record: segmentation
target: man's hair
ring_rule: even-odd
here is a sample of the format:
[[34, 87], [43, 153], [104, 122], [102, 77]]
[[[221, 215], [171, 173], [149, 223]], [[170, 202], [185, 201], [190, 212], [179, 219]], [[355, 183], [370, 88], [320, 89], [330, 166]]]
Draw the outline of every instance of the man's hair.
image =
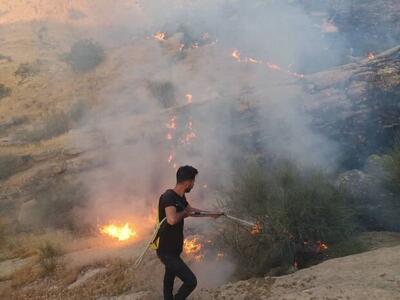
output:
[[194, 180], [196, 175], [198, 174], [198, 170], [195, 168], [191, 166], [187, 165], [183, 166], [181, 166], [177, 171], [176, 175], [177, 183], [180, 183], [189, 180]]

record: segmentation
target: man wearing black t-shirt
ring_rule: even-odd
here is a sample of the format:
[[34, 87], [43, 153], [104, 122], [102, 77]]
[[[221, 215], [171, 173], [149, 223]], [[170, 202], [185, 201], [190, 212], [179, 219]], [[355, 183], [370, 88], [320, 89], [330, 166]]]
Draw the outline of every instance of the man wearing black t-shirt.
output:
[[[185, 194], [190, 192], [193, 187], [195, 182], [195, 178], [198, 173], [197, 169], [191, 166], [184, 166], [179, 168], [176, 175], [177, 179], [177, 183], [174, 189], [167, 190], [159, 199], [159, 223], [166, 217], [166, 222], [164, 222], [159, 231], [159, 242], [157, 254], [161, 261], [165, 266], [165, 274], [163, 284], [163, 292], [165, 300], [177, 300], [186, 299], [190, 293], [194, 290], [197, 284], [197, 280], [195, 276], [188, 266], [183, 261], [180, 257], [183, 246], [183, 239], [184, 218], [191, 216], [203, 216], [200, 214], [195, 214], [201, 212], [213, 217], [219, 217], [222, 213], [209, 212], [197, 209], [190, 206], [186, 199]], [[175, 296], [173, 296], [173, 289], [175, 277], [180, 278], [183, 283]]]

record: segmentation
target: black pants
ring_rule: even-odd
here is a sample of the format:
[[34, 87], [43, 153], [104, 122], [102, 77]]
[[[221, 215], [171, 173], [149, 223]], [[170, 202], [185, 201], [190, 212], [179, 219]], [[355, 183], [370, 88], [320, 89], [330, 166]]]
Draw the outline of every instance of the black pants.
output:
[[[164, 300], [182, 300], [187, 298], [192, 291], [196, 288], [197, 284], [197, 280], [195, 276], [188, 266], [182, 260], [179, 255], [159, 254], [157, 255], [165, 266], [165, 272], [163, 284], [163, 288]], [[178, 277], [183, 283], [174, 298], [173, 295], [173, 289], [175, 277]]]

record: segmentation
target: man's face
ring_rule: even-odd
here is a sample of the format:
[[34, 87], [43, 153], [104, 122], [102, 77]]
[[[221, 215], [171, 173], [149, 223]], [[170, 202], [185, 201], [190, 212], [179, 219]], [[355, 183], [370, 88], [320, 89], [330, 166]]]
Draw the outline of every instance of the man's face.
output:
[[195, 180], [189, 180], [185, 182], [185, 193], [189, 193], [192, 189], [194, 186]]

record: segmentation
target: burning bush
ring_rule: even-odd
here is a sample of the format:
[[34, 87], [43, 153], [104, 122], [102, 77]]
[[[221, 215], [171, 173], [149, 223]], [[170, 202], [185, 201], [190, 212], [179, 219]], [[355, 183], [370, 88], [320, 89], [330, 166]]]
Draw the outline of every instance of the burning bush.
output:
[[76, 42], [72, 47], [69, 53], [63, 55], [62, 59], [70, 65], [75, 72], [86, 72], [95, 69], [100, 63], [104, 61], [105, 57], [105, 53], [103, 47], [99, 44], [90, 40], [84, 39]]
[[224, 239], [238, 261], [242, 275], [247, 276], [256, 274], [261, 276], [268, 272], [276, 274], [284, 272], [292, 265], [299, 254], [305, 256], [311, 253], [318, 255], [324, 251], [327, 246], [346, 239], [351, 236], [354, 230], [344, 199], [344, 195], [330, 184], [329, 178], [322, 173], [314, 170], [301, 171], [290, 163], [275, 163], [271, 165], [251, 164], [240, 168], [233, 181], [233, 187], [227, 194], [229, 200], [226, 204], [228, 209], [238, 215], [254, 218], [259, 220], [261, 232], [253, 235], [238, 228], [231, 229], [227, 226]]

